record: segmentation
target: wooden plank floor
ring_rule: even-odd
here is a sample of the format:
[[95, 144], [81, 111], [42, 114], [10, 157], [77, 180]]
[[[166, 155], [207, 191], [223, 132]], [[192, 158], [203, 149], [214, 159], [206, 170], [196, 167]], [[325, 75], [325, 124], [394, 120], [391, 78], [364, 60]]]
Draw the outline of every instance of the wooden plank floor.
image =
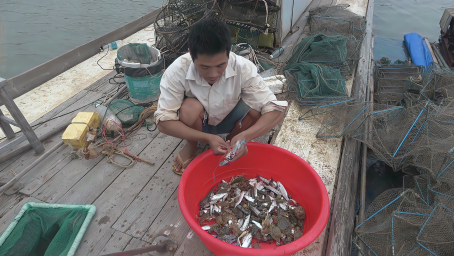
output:
[[[151, 132], [142, 127], [126, 144], [130, 152], [151, 161], [154, 165], [141, 162], [127, 169], [106, 162], [104, 156], [89, 160], [72, 158], [70, 148], [64, 144], [15, 183], [14, 186], [0, 196], [0, 232], [4, 231], [26, 202], [42, 202], [62, 204], [89, 204], [97, 206], [96, 213], [83, 238], [75, 255], [99, 255], [149, 246], [157, 236], [164, 235], [175, 241], [179, 246], [175, 255], [213, 255], [201, 242], [197, 235], [191, 230], [181, 214], [178, 204], [177, 195], [180, 177], [172, 172], [173, 159], [185, 144], [182, 140], [162, 134], [157, 130]], [[94, 106], [89, 104], [106, 95], [115, 93], [117, 86], [108, 82], [115, 72], [112, 72], [33, 123], [40, 125], [34, 129], [38, 135], [46, 133], [59, 124], [70, 121], [80, 111], [93, 111]], [[0, 164], [0, 181], [5, 183], [19, 173], [40, 156], [30, 150], [22, 154]], [[60, 142], [62, 131], [44, 142], [45, 148], [48, 149]], [[268, 144], [273, 133], [269, 133], [255, 140]], [[200, 143], [198, 153], [208, 149], [208, 145]], [[146, 255], [164, 255], [161, 253], [153, 252]], [[39, 123], [52, 118], [56, 118], [44, 124]]]

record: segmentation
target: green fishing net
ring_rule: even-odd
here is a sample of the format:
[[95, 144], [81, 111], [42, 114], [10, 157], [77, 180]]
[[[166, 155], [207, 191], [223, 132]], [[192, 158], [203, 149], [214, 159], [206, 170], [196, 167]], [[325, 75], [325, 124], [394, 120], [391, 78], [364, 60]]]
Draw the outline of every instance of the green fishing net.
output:
[[284, 71], [290, 91], [294, 92], [298, 97], [300, 104], [304, 104], [311, 105], [311, 103], [327, 101], [334, 101], [343, 99], [348, 97], [345, 86], [345, 80], [343, 79], [339, 70], [325, 66], [306, 62], [298, 62], [300, 63], [291, 64], [284, 67]]
[[320, 64], [332, 66], [332, 67], [344, 64], [347, 51], [347, 37], [340, 35], [334, 35], [314, 34], [314, 35], [304, 38], [298, 45], [294, 47], [292, 55], [288, 62], [290, 64], [301, 62], [320, 63]]
[[75, 208], [49, 208], [29, 207], [20, 218], [14, 228], [0, 247], [0, 255], [22, 256], [47, 255], [51, 256], [58, 255], [67, 255], [71, 248], [89, 212], [89, 209], [83, 207]]
[[131, 125], [137, 122], [138, 120], [140, 115], [145, 108], [141, 106], [137, 106], [133, 103], [130, 101], [123, 99], [116, 99], [109, 105], [109, 109], [114, 113], [121, 122], [123, 124], [127, 125]]
[[122, 46], [117, 52], [117, 57], [119, 60], [133, 63], [150, 64], [151, 62], [152, 57], [148, 46], [146, 43], [129, 43], [129, 44]]

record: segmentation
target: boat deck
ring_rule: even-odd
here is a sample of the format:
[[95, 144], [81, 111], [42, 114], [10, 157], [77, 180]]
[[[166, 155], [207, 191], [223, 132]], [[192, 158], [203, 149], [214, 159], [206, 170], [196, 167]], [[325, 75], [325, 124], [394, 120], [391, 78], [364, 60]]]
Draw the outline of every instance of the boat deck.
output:
[[[184, 145], [182, 140], [162, 134], [158, 130], [150, 131], [143, 127], [125, 143], [130, 152], [154, 163], [154, 166], [141, 162], [127, 169], [107, 162], [105, 156], [89, 160], [73, 158], [70, 147], [63, 145], [32, 169], [0, 197], [0, 234], [6, 229], [25, 203], [30, 202], [41, 202], [61, 204], [91, 204], [98, 208], [75, 255], [97, 255], [135, 249], [150, 245], [157, 236], [164, 235], [175, 241], [179, 245], [175, 255], [212, 255], [188, 225], [182, 216], [178, 205], [177, 194], [180, 177], [172, 173], [172, 164], [175, 156]], [[333, 208], [342, 149], [342, 139], [319, 140], [315, 136], [320, 127], [319, 123], [298, 121], [300, 107], [292, 104], [278, 135], [269, 133], [256, 140], [260, 142], [271, 143], [288, 150], [303, 158], [318, 172], [327, 188], [331, 205]], [[109, 83], [109, 79], [116, 73], [111, 72], [37, 120], [32, 125], [64, 114], [71, 113], [34, 127], [37, 135], [45, 134], [58, 125], [68, 122], [80, 111], [90, 111], [94, 101], [116, 93], [119, 85]], [[0, 164], [0, 183], [6, 183], [39, 157], [30, 149], [29, 151]], [[328, 237], [329, 222], [322, 234], [310, 245], [294, 255], [324, 255]], [[291, 36], [285, 45], [295, 44], [303, 36], [305, 21], [303, 16], [298, 22], [302, 25], [300, 31]], [[43, 143], [48, 150], [60, 142], [62, 131]], [[360, 4], [352, 6], [364, 14], [367, 7], [367, 0], [363, 0]], [[204, 144], [199, 144], [199, 153], [209, 148]], [[349, 92], [353, 83], [353, 78], [347, 82]], [[153, 251], [150, 255], [164, 255]], [[337, 3], [352, 2], [344, 0]]]
[[[4, 231], [26, 202], [42, 202], [60, 204], [92, 204], [98, 209], [77, 251], [77, 255], [97, 255], [139, 248], [143, 246], [149, 246], [157, 236], [164, 235], [175, 241], [179, 246], [175, 255], [212, 255], [191, 230], [182, 216], [178, 205], [177, 194], [180, 177], [173, 173], [172, 166], [174, 157], [185, 144], [182, 140], [162, 134], [158, 130], [150, 131], [143, 127], [125, 143], [131, 153], [155, 163], [151, 165], [143, 162], [137, 163], [131, 168], [126, 169], [107, 162], [105, 156], [89, 160], [72, 158], [70, 146], [64, 145], [60, 147], [18, 181], [0, 197], [0, 234]], [[71, 112], [72, 113], [50, 121], [35, 129], [38, 136], [47, 132], [57, 125], [69, 121], [80, 111], [89, 111], [94, 105], [84, 106], [106, 95], [115, 93], [118, 85], [110, 84], [109, 79], [116, 73], [112, 72], [107, 75], [35, 122], [36, 123]], [[31, 150], [23, 154], [0, 164], [0, 182], [5, 183], [39, 157]], [[62, 131], [43, 143], [47, 150], [60, 142]], [[270, 133], [255, 140], [266, 143], [270, 141]], [[199, 153], [208, 148], [206, 144], [199, 143]], [[115, 159], [122, 165], [128, 162], [124, 159]]]

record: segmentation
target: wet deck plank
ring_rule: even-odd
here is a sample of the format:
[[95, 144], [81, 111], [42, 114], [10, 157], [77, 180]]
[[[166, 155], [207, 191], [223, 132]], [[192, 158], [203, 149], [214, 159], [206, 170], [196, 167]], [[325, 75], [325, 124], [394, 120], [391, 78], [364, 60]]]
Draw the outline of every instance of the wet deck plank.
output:
[[[75, 97], [68, 102], [65, 102], [54, 110], [37, 120], [38, 123], [53, 117], [59, 116], [63, 114], [70, 113], [70, 114], [57, 118], [39, 126], [35, 131], [38, 137], [54, 129], [61, 124], [68, 123], [75, 117], [78, 112], [83, 111], [90, 107], [86, 105], [91, 103], [103, 96], [107, 92], [114, 90], [117, 86], [109, 83], [108, 79], [114, 75], [109, 74], [91, 86], [78, 93]], [[4, 163], [0, 164], [0, 182], [7, 182], [15, 176], [9, 171], [12, 170], [17, 174], [24, 169], [40, 156], [36, 155], [33, 150], [30, 150], [16, 157], [11, 160]], [[34, 179], [33, 175], [37, 170], [41, 170], [45, 167], [46, 169], [56, 161], [65, 157], [61, 156], [59, 157], [54, 157], [55, 161], [49, 159], [34, 168], [17, 183], [15, 191], [10, 188], [9, 194], [23, 188], [17, 185], [20, 184], [28, 184], [30, 179]], [[63, 131], [43, 142], [45, 149], [49, 149], [60, 142]]]
[[[141, 238], [145, 235], [149, 228], [158, 216], [163, 210], [163, 208], [177, 189], [180, 180], [180, 176], [175, 175], [172, 170], [173, 160], [178, 152], [181, 150], [185, 143], [183, 141], [175, 150], [170, 157], [156, 173], [151, 180], [113, 226], [116, 229], [137, 238]], [[199, 144], [198, 154], [205, 148], [205, 144]]]
[[[73, 160], [54, 176], [50, 179], [33, 194], [37, 198], [50, 203], [73, 203], [77, 204], [82, 203], [92, 203], [111, 183], [125, 168], [108, 163], [105, 157], [97, 157], [99, 158], [88, 160], [83, 159], [79, 160]], [[146, 138], [139, 143], [134, 143], [127, 148], [133, 154], [138, 154], [157, 136], [158, 132], [148, 134]], [[124, 164], [128, 161], [124, 159], [118, 159], [117, 161]], [[147, 131], [143, 129], [137, 134], [141, 134]]]
[[102, 255], [124, 251], [125, 247], [129, 244], [132, 238], [132, 237], [124, 233], [116, 231], [112, 235], [107, 243], [101, 251], [100, 255]]
[[[175, 190], [171, 197], [166, 204], [159, 215], [154, 221], [142, 239], [144, 241], [150, 243], [154, 241], [156, 237], [161, 236], [165, 236], [172, 240], [180, 246], [185, 238], [190, 229], [189, 225], [187, 223], [184, 219], [179, 208], [178, 203], [178, 190]], [[161, 255], [156, 253], [149, 253], [152, 255]]]
[[[145, 247], [151, 246], [151, 244], [136, 238], [132, 238], [124, 250], [125, 251], [133, 250], [138, 249]], [[140, 254], [140, 256], [149, 256], [154, 254], [151, 252], [147, 253]], [[160, 256], [162, 256], [167, 255], [161, 253]]]
[[[78, 255], [86, 255], [88, 254], [97, 255], [99, 252], [108, 241], [105, 237], [109, 235], [111, 230], [116, 230], [111, 228], [125, 210], [143, 189], [157, 171], [162, 167], [164, 163], [169, 161], [169, 157], [179, 144], [181, 140], [167, 136], [157, 136], [155, 139], [141, 154], [148, 156], [150, 160], [156, 164], [152, 166], [144, 163], [139, 163], [129, 169], [125, 169], [93, 203], [97, 207], [97, 211], [91, 224], [88, 228], [84, 238], [84, 243], [78, 248]], [[165, 145], [167, 149], [161, 148]]]
[[189, 230], [186, 235], [184, 241], [180, 244], [178, 249], [174, 255], [176, 256], [193, 255], [206, 256], [210, 256], [215, 255], [210, 251], [209, 251], [205, 245], [202, 242], [198, 236], [194, 231], [190, 230]]

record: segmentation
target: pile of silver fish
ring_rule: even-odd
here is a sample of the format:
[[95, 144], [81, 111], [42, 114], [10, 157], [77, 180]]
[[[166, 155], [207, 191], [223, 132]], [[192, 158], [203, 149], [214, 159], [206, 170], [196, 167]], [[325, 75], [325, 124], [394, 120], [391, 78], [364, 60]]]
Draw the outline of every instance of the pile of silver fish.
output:
[[[199, 204], [200, 208], [198, 219], [202, 229], [221, 240], [228, 243], [247, 248], [260, 248], [259, 242], [274, 243], [278, 246], [289, 243], [294, 241], [302, 236], [305, 217], [305, 210], [289, 195], [284, 187], [280, 182], [265, 178], [257, 175], [257, 178], [248, 179], [241, 175], [232, 178], [229, 183], [224, 180], [213, 188], [203, 200]], [[257, 241], [252, 245], [253, 237]]]

